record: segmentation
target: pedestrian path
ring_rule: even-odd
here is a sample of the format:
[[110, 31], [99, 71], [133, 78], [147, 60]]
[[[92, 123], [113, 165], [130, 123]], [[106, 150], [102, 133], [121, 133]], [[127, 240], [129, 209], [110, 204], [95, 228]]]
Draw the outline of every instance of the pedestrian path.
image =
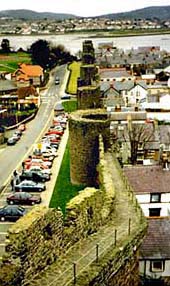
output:
[[[35, 279], [31, 281], [26, 285], [33, 286], [66, 286], [70, 284], [74, 279], [73, 275], [76, 271], [78, 282], [78, 277], [83, 271], [89, 267], [91, 263], [96, 261], [96, 250], [98, 246], [99, 257], [106, 253], [111, 246], [115, 248], [115, 244], [119, 247], [121, 247], [123, 239], [126, 238], [130, 234], [136, 231], [136, 225], [138, 225], [141, 218], [141, 214], [140, 209], [136, 209], [136, 204], [132, 202], [132, 195], [129, 195], [129, 190], [125, 187], [126, 183], [122, 178], [120, 171], [113, 162], [113, 158], [111, 154], [107, 153], [105, 157], [107, 161], [113, 181], [115, 182], [116, 196], [114, 204], [115, 204], [115, 210], [112, 218], [107, 225], [103, 226], [98, 232], [81, 241], [77, 243], [72, 247], [65, 253], [54, 263], [50, 266]], [[115, 239], [115, 229], [116, 231], [116, 242]], [[128, 223], [131, 222], [131, 225]]]

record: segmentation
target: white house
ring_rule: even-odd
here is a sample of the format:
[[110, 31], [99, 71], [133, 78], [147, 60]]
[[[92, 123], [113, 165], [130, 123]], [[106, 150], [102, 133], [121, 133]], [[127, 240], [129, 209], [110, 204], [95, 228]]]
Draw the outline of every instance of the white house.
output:
[[161, 96], [160, 95], [159, 102], [141, 102], [141, 105], [139, 105], [143, 108], [141, 109], [145, 109], [147, 113], [147, 118], [152, 120], [156, 119], [159, 121], [170, 121], [170, 94], [165, 94]]
[[[143, 277], [153, 279], [152, 285], [157, 285], [155, 279], [161, 279], [165, 281], [170, 281], [170, 238], [169, 240], [170, 234], [170, 217], [163, 217], [165, 218], [148, 219], [148, 227], [147, 234], [145, 237], [140, 250], [139, 270]], [[169, 285], [168, 283], [166, 284], [160, 284], [161, 285]]]
[[145, 102], [147, 97], [147, 88], [146, 84], [142, 83], [135, 82], [133, 87], [126, 92], [127, 93], [123, 95], [124, 99], [124, 101], [125, 101], [127, 105], [133, 106], [139, 103]]
[[[135, 192], [137, 198], [148, 221], [148, 228], [147, 233], [141, 246], [139, 256], [139, 267], [140, 273], [144, 279], [148, 279], [153, 280], [151, 285], [156, 285], [155, 279], [161, 279], [170, 281], [170, 211], [170, 171], [167, 169], [163, 170], [161, 166], [156, 165], [154, 166], [128, 167], [124, 169], [125, 174], [127, 177]], [[159, 284], [162, 285], [170, 285], [168, 284]]]
[[170, 215], [170, 169], [164, 169], [160, 166], [156, 165], [150, 166], [140, 166], [128, 167], [124, 170], [127, 177], [130, 183], [134, 189], [136, 196], [146, 217], [164, 217]]

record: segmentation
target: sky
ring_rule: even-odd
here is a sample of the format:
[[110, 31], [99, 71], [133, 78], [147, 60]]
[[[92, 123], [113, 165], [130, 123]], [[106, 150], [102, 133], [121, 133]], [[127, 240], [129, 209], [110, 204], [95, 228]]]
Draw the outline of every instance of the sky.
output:
[[65, 13], [72, 14], [85, 17], [92, 16], [96, 16], [104, 14], [123, 12], [125, 12], [142, 8], [152, 6], [161, 6], [170, 5], [170, 0], [137, 0], [139, 1], [131, 0], [74, 0], [30, 0], [26, 1], [16, 0], [4, 0], [6, 1], [1, 1], [0, 10], [23, 9], [27, 9], [39, 12], [46, 12]]

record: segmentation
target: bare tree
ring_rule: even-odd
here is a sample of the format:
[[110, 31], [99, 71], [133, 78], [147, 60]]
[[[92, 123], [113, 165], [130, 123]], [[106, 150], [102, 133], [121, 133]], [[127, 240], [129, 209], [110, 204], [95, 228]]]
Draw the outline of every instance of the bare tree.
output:
[[139, 149], [140, 148], [144, 149], [147, 143], [151, 142], [150, 143], [154, 141], [154, 128], [152, 124], [143, 124], [128, 122], [128, 128], [125, 128], [124, 130], [123, 137], [124, 141], [129, 143], [130, 147], [130, 158], [131, 164], [136, 164], [137, 162], [137, 157]]

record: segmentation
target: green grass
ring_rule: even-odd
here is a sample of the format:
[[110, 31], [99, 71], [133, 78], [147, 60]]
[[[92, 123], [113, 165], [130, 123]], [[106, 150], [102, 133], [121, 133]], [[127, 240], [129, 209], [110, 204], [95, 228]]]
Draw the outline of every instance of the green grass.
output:
[[81, 62], [74, 62], [69, 65], [70, 74], [69, 81], [67, 87], [67, 93], [73, 94], [77, 94], [77, 78], [80, 77], [80, 70]]
[[64, 155], [60, 170], [58, 176], [55, 187], [53, 193], [50, 203], [50, 207], [53, 208], [55, 208], [60, 207], [64, 215], [65, 213], [66, 204], [70, 201], [70, 199], [76, 196], [79, 192], [79, 191], [83, 189], [84, 187], [80, 185], [79, 186], [73, 185], [71, 184], [70, 177], [70, 162], [69, 149], [69, 145], [67, 144]]
[[69, 112], [69, 113], [74, 111], [77, 110], [77, 100], [67, 100], [69, 101], [62, 102], [62, 104], [64, 108], [65, 112]]
[[0, 55], [0, 71], [12, 72], [14, 71], [18, 68], [18, 64], [21, 63], [32, 63], [31, 60], [31, 58], [29, 54], [21, 52], [17, 53], [1, 54]]

